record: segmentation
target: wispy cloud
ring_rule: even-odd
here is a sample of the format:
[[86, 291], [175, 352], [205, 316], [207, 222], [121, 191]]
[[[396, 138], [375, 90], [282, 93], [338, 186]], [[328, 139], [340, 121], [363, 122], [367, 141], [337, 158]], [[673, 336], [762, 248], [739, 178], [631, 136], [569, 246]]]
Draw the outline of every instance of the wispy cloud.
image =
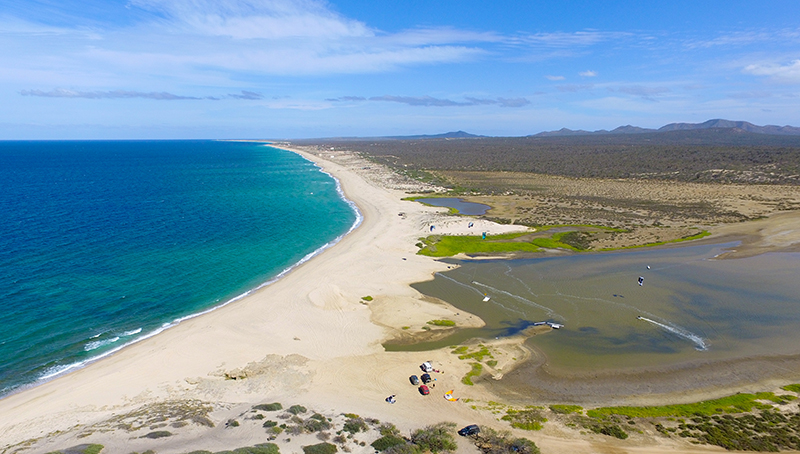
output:
[[610, 87], [608, 91], [623, 93], [641, 97], [641, 98], [649, 100], [655, 100], [655, 97], [662, 94], [670, 92], [670, 89], [665, 87], [656, 87], [637, 85], [632, 85], [628, 86], [622, 86], [615, 89]]
[[400, 103], [412, 106], [433, 107], [460, 107], [486, 105], [497, 105], [501, 107], [521, 107], [530, 104], [530, 101], [525, 98], [485, 98], [465, 97], [463, 101], [456, 101], [444, 98], [437, 98], [429, 96], [404, 96], [384, 95], [367, 98], [358, 96], [346, 96], [326, 99], [326, 101], [337, 102], [347, 101], [351, 102], [370, 101], [379, 101]]
[[547, 80], [556, 81], [565, 80], [565, 78], [564, 76], [556, 75], [546, 75], [545, 78], [549, 79]]
[[156, 100], [165, 100], [169, 101], [180, 100], [219, 100], [225, 98], [248, 100], [256, 100], [263, 99], [263, 95], [249, 91], [243, 91], [239, 94], [229, 94], [221, 97], [207, 96], [188, 96], [178, 95], [167, 92], [144, 92], [125, 90], [101, 91], [81, 91], [62, 89], [57, 89], [46, 91], [36, 89], [19, 91], [22, 96], [31, 96], [53, 98], [73, 98], [96, 99], [127, 99], [138, 98]]
[[361, 22], [345, 18], [331, 11], [324, 2], [312, 0], [131, 0], [129, 4], [156, 12], [166, 19], [171, 27], [178, 27], [190, 32], [220, 36], [227, 36], [238, 39], [276, 39], [301, 37], [312, 38], [325, 38], [360, 37], [373, 35], [373, 31]]
[[578, 31], [576, 32], [566, 32], [542, 33], [523, 35], [516, 39], [520, 42], [535, 45], [551, 47], [563, 47], [588, 46], [600, 43], [606, 41], [616, 40], [633, 36], [633, 33], [621, 32], [587, 31]]
[[755, 75], [771, 77], [773, 79], [779, 82], [795, 84], [793, 83], [800, 83], [800, 59], [784, 65], [778, 64], [755, 64], [749, 65], [744, 68], [744, 72]]
[[582, 77], [595, 77], [597, 76], [597, 72], [592, 70], [589, 70], [581, 72], [578, 74]]

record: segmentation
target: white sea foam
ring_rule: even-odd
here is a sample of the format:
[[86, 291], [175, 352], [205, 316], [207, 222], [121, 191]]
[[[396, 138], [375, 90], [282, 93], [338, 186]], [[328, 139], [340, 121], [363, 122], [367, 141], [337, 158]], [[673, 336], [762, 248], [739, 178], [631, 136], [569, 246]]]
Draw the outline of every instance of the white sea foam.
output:
[[84, 347], [84, 351], [91, 351], [116, 342], [121, 338], [116, 336], [115, 337], [107, 339], [100, 340], [87, 343]]
[[680, 327], [676, 326], [672, 326], [655, 321], [645, 317], [640, 317], [640, 319], [646, 321], [662, 328], [669, 332], [693, 342], [696, 346], [695, 348], [700, 351], [705, 351], [708, 347], [706, 341], [702, 337]]
[[134, 335], [140, 333], [142, 330], [141, 326], [140, 328], [134, 329], [135, 330], [126, 331], [122, 333], [122, 336], [126, 337]]
[[[230, 299], [221, 304], [199, 312], [187, 315], [163, 324], [158, 328], [121, 345], [85, 360], [65, 365], [54, 366], [44, 371], [32, 386], [45, 382], [67, 373], [81, 368], [87, 365], [109, 356], [129, 346], [152, 337], [187, 320], [204, 315], [226, 306], [247, 296], [258, 290], [274, 283], [290, 272], [337, 243], [360, 226], [364, 219], [362, 214], [354, 202], [346, 198], [339, 180], [312, 161], [300, 155], [304, 159], [308, 160], [321, 172], [327, 175], [335, 181], [337, 194], [353, 211], [356, 216], [355, 220], [348, 230], [334, 239], [308, 254], [296, 263], [278, 273], [275, 277], [252, 289]], [[124, 336], [139, 334], [143, 329], [139, 329], [127, 332]], [[29, 387], [24, 386], [14, 390], [17, 391]], [[85, 348], [86, 352], [100, 347], [89, 349]], [[118, 336], [114, 342], [119, 340]]]

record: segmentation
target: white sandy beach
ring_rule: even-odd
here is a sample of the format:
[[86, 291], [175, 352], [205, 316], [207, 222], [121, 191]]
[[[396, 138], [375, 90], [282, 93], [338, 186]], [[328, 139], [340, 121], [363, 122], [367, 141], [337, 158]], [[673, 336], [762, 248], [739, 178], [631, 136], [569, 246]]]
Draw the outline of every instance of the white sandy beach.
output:
[[[159, 453], [178, 453], [201, 449], [215, 451], [266, 442], [263, 429], [226, 430], [223, 422], [246, 412], [252, 405], [268, 402], [303, 405], [333, 415], [348, 412], [395, 423], [403, 432], [445, 420], [462, 425], [473, 423], [508, 429], [492, 412], [473, 410], [466, 402], [448, 402], [440, 396], [446, 389], [455, 389], [457, 396], [490, 400], [483, 388], [462, 386], [460, 379], [471, 367], [447, 351], [412, 353], [385, 353], [380, 342], [408, 331], [420, 331], [428, 320], [446, 318], [456, 321], [459, 326], [480, 326], [481, 320], [424, 297], [408, 285], [428, 278], [449, 265], [416, 254], [416, 242], [436, 224], [436, 233], [499, 233], [523, 228], [480, 221], [470, 230], [464, 220], [443, 216], [446, 210], [400, 200], [407, 194], [383, 180], [388, 174], [374, 171], [352, 156], [329, 154], [322, 158], [301, 152], [339, 179], [347, 196], [356, 203], [364, 217], [362, 225], [336, 244], [276, 282], [228, 306], [188, 321], [77, 371], [0, 400], [0, 452], [48, 452], [84, 443], [102, 443], [108, 452], [126, 453], [151, 449]], [[188, 400], [215, 402], [214, 429], [191, 426], [165, 441], [138, 438], [111, 428], [105, 421], [145, 405]], [[666, 439], [657, 446], [628, 441], [623, 447], [618, 441], [562, 434], [541, 434], [522, 431], [516, 435], [533, 439], [546, 452], [718, 452], [720, 448], [690, 447]], [[435, 374], [437, 386], [431, 396], [422, 396], [408, 382], [408, 375], [419, 373], [418, 364], [431, 359], [442, 373]], [[301, 452], [299, 439], [281, 444], [282, 453]], [[476, 448], [461, 438], [459, 452], [479, 452]], [[383, 398], [396, 393], [398, 404], [388, 405]], [[374, 452], [369, 445], [353, 452]], [[369, 294], [370, 303], [361, 299]]]

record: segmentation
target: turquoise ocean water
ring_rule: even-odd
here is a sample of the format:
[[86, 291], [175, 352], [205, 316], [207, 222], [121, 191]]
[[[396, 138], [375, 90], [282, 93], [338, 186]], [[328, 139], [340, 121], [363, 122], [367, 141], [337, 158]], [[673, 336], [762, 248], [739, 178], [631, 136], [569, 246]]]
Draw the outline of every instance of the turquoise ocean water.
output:
[[184, 319], [225, 304], [274, 279], [341, 237], [361, 220], [354, 206], [345, 200], [335, 180], [299, 155], [260, 144], [207, 141], [57, 141], [53, 142], [0, 142], [0, 369], [0, 395], [52, 378], [170, 327]]

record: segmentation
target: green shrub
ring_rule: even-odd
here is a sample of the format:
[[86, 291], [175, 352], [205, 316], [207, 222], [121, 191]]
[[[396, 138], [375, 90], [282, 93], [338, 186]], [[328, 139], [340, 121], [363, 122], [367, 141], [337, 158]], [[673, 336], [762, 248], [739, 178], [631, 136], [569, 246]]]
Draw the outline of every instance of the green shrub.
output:
[[338, 448], [333, 444], [325, 442], [314, 445], [304, 446], [302, 448], [305, 454], [332, 454], [337, 452]]
[[561, 414], [582, 413], [583, 409], [582, 407], [575, 405], [552, 405], [548, 408], [555, 413]]
[[791, 384], [781, 387], [782, 390], [793, 392], [800, 394], [800, 384]]
[[145, 438], [154, 439], [168, 437], [173, 435], [171, 432], [167, 431], [155, 431], [147, 434], [141, 437], [141, 438]]
[[391, 435], [399, 436], [400, 432], [394, 424], [390, 423], [384, 423], [378, 428], [379, 432], [382, 436], [386, 436]]
[[270, 443], [264, 443], [249, 447], [238, 448], [232, 451], [233, 454], [279, 454], [280, 452], [279, 448], [276, 444]]
[[404, 444], [399, 444], [391, 447], [384, 451], [384, 454], [419, 454], [420, 450], [417, 446], [411, 443], [406, 443]]
[[719, 414], [749, 412], [753, 409], [768, 409], [773, 407], [757, 400], [767, 400], [774, 401], [776, 397], [772, 392], [762, 392], [754, 394], [743, 393], [717, 399], [688, 404], [681, 404], [661, 406], [629, 407], [606, 407], [590, 410], [586, 414], [597, 419], [607, 415], [617, 415], [635, 417], [664, 417], [671, 416], [675, 417], [701, 415], [707, 416]]
[[593, 432], [606, 435], [615, 437], [620, 439], [624, 439], [628, 438], [628, 434], [619, 426], [615, 424], [606, 423], [604, 424], [596, 424], [589, 427]]
[[365, 296], [361, 298], [362, 300], [367, 301], [372, 301], [373, 299], [373, 297], [368, 295], [369, 296]]
[[343, 426], [343, 431], [353, 434], [363, 431], [368, 431], [368, 426], [364, 420], [359, 417], [351, 418], [346, 421]]
[[320, 416], [322, 419], [313, 417], [308, 419], [303, 423], [303, 427], [306, 431], [311, 432], [318, 432], [326, 430], [332, 427], [331, 423], [326, 420], [322, 415], [315, 414], [315, 416]]
[[540, 454], [540, 451], [533, 441], [523, 438], [511, 438], [511, 434], [507, 431], [499, 432], [487, 427], [486, 426], [477, 437], [477, 439], [483, 452], [493, 454]]
[[393, 435], [386, 435], [374, 441], [371, 445], [375, 450], [380, 451], [384, 451], [390, 448], [399, 444], [405, 444], [406, 442], [403, 438]]
[[472, 363], [472, 368], [462, 379], [462, 383], [470, 386], [474, 384], [472, 380], [473, 377], [476, 377], [481, 375], [483, 367], [481, 363]]
[[306, 407], [299, 405], [294, 405], [287, 409], [287, 412], [292, 414], [295, 415], [306, 413], [307, 411]]
[[58, 451], [54, 451], [47, 454], [63, 454], [64, 452], [68, 452], [74, 454], [97, 454], [101, 452], [104, 448], [104, 446], [99, 444], [83, 444], [81, 445], [73, 446], [73, 447]]
[[257, 405], [252, 408], [256, 410], [269, 411], [276, 411], [281, 410], [283, 409], [282, 404], [275, 402], [277, 403], [261, 404]]
[[263, 423], [262, 427], [266, 428], [273, 427], [277, 426], [278, 425], [276, 421], [270, 420], [268, 420]]
[[502, 420], [509, 421], [512, 427], [527, 430], [541, 430], [543, 426], [541, 425], [548, 420], [536, 409], [529, 409], [527, 410], [508, 410], [506, 415], [501, 418]]
[[417, 430], [411, 436], [411, 441], [421, 452], [429, 451], [434, 454], [441, 452], [452, 451], [457, 450], [457, 445], [452, 434], [456, 426], [454, 423], [444, 422]]
[[451, 327], [456, 325], [455, 321], [443, 319], [438, 319], [436, 320], [431, 320], [427, 322], [427, 324], [437, 326]]

